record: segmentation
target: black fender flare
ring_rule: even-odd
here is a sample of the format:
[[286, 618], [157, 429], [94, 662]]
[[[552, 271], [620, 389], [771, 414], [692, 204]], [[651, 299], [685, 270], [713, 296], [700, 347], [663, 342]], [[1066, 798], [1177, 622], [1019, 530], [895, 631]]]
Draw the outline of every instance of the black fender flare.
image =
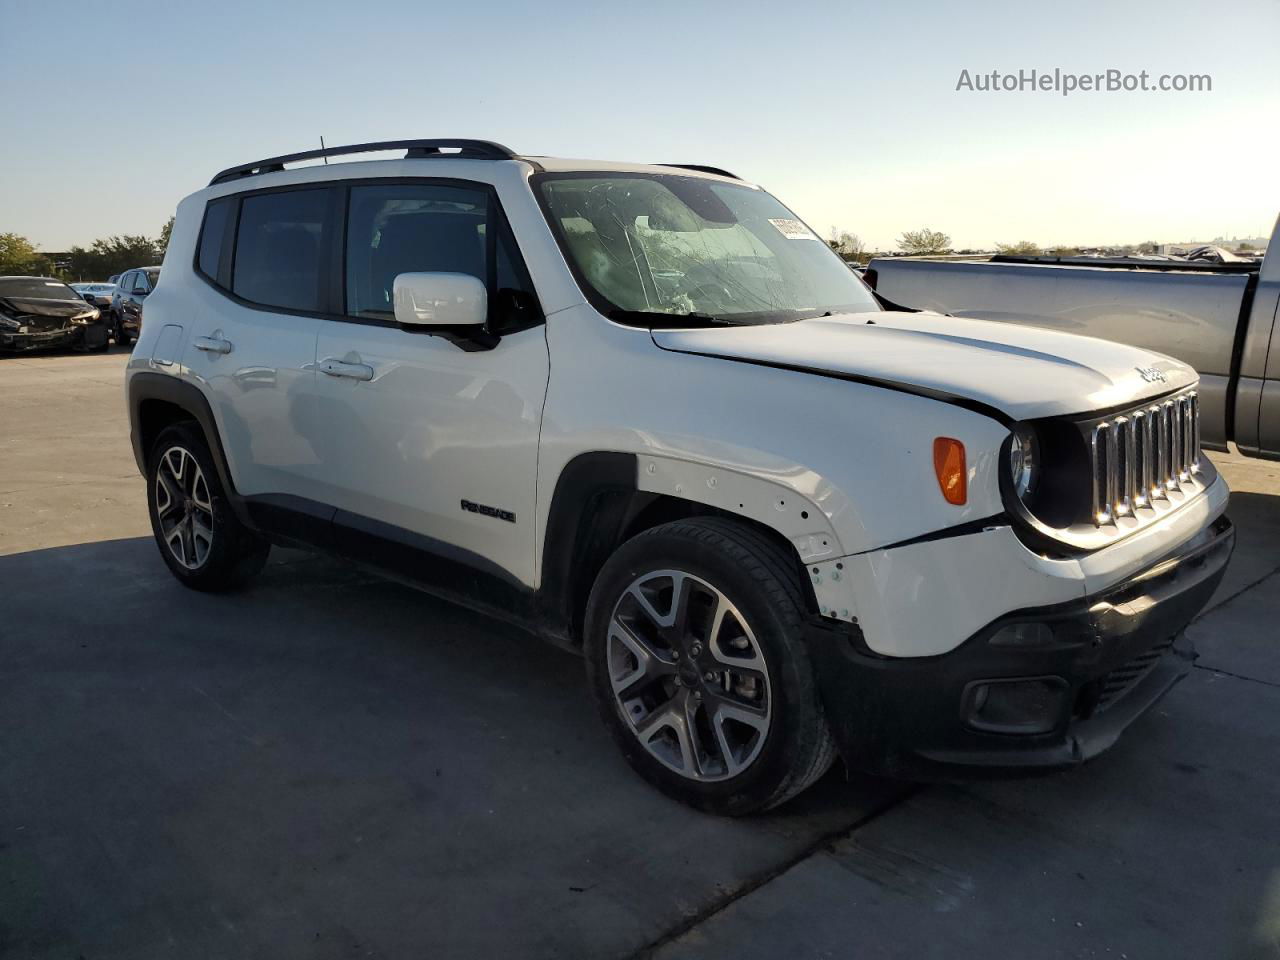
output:
[[198, 424], [204, 434], [223, 490], [238, 519], [247, 526], [255, 529], [243, 498], [237, 493], [211, 406], [204, 393], [194, 385], [171, 375], [144, 371], [135, 373], [129, 378], [127, 390], [131, 442], [136, 462], [143, 476], [147, 476], [147, 457], [150, 451], [145, 448], [141, 419], [141, 411], [145, 401], [156, 400], [181, 408]]
[[548, 514], [543, 542], [541, 575], [538, 593], [540, 613], [547, 630], [559, 639], [576, 641], [583, 611], [574, 599], [585, 599], [598, 572], [580, 560], [592, 554], [594, 546], [604, 543], [614, 544], [633, 515], [639, 495], [637, 488], [638, 457], [634, 454], [617, 452], [588, 452], [576, 456], [565, 465], [557, 478]]

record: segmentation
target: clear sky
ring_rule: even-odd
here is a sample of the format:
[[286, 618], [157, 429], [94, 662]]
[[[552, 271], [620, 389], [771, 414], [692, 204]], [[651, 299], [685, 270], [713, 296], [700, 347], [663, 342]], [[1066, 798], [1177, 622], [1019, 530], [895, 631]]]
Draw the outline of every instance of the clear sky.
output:
[[[215, 2], [0, 0], [0, 231], [24, 233], [47, 251], [115, 233], [156, 234], [179, 200], [224, 166], [319, 145], [421, 136], [472, 136], [498, 140], [523, 153], [721, 165], [766, 186], [825, 235], [833, 225], [858, 233], [870, 246], [889, 247], [903, 230], [929, 226], [949, 233], [958, 247], [1029, 238], [1041, 244], [1191, 239], [1268, 234], [1280, 208], [1280, 0], [1037, 3], [1013, 2], [814, 3], [506, 2], [219, 0]], [[976, 93], [955, 90], [960, 74], [1056, 69], [1080, 74], [1108, 70], [1212, 75], [1211, 93]]]

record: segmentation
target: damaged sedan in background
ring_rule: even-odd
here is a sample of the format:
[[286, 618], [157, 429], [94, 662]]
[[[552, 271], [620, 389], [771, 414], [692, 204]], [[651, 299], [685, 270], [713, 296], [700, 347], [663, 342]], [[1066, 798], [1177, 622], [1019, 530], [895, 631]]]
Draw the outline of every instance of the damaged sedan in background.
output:
[[87, 303], [70, 287], [60, 280], [36, 277], [0, 277], [0, 351], [10, 352], [46, 348], [67, 347], [105, 351], [108, 347], [108, 331], [99, 308]]

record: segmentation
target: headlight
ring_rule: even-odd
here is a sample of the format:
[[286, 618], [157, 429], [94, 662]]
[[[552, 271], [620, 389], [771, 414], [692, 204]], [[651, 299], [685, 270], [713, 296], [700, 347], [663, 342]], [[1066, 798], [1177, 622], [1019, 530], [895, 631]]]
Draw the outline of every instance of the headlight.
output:
[[1008, 470], [1013, 489], [1020, 500], [1025, 500], [1035, 488], [1039, 472], [1039, 454], [1037, 438], [1034, 431], [1028, 427], [1019, 425], [1014, 428], [1012, 440], [1009, 447]]
[[100, 310], [95, 307], [88, 311], [71, 318], [72, 323], [81, 325], [88, 324], [98, 319], [100, 315]]
[[19, 329], [21, 325], [18, 321], [2, 315], [0, 315], [0, 329]]

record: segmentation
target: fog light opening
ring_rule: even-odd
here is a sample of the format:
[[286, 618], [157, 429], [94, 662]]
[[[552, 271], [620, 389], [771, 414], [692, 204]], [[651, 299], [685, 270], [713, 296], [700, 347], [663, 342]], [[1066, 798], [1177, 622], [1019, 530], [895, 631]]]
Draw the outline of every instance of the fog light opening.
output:
[[1059, 676], [973, 682], [964, 689], [964, 715], [966, 724], [973, 729], [986, 732], [1029, 735], [1050, 733], [1056, 728], [1067, 706], [1068, 684]]

